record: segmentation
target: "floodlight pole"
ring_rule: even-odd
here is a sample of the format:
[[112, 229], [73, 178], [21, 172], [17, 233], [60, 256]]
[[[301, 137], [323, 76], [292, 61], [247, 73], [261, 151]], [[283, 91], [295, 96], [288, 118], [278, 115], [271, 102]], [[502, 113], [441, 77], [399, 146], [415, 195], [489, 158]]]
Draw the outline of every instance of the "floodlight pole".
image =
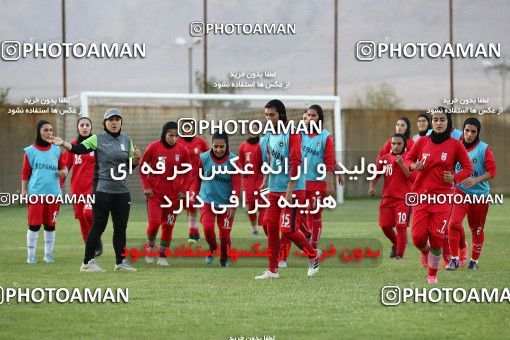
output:
[[[449, 39], [450, 45], [453, 45], [453, 0], [449, 0]], [[454, 96], [454, 81], [453, 66], [454, 68], [453, 61], [453, 56], [450, 55], [449, 66], [450, 64], [450, 71], [449, 69], [450, 77], [450, 102], [453, 102]]]
[[338, 60], [338, 0], [334, 0], [334, 76], [333, 74], [334, 80], [334, 95], [337, 96], [338, 94], [337, 80], [338, 66], [337, 62], [338, 64], [337, 58]]
[[[65, 4], [65, 0], [61, 0], [61, 20], [62, 42], [63, 45], [66, 41], [66, 21]], [[67, 96], [67, 81], [66, 58], [65, 54], [62, 54], [62, 66], [63, 88], [63, 97], [66, 98]], [[68, 115], [64, 115], [63, 118], [63, 123], [64, 127], [62, 132], [62, 136], [65, 140], [66, 136], [65, 132], [66, 130], [66, 116]]]
[[[204, 38], [203, 53], [203, 93], [207, 95], [208, 76], [207, 63], [208, 65], [207, 54], [207, 31], [206, 26], [207, 28], [207, 0], [203, 0], [203, 11], [204, 15], [203, 19], [204, 31], [203, 40]], [[205, 104], [204, 106], [202, 102], [202, 120], [206, 120]]]

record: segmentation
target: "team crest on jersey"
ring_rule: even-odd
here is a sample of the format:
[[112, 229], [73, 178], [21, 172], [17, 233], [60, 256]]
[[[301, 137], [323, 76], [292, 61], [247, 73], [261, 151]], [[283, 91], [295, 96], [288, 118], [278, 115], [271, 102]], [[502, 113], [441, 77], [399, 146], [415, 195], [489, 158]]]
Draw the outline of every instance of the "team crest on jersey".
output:
[[476, 164], [478, 162], [477, 158], [473, 158], [472, 161], [473, 164]]
[[320, 147], [321, 146], [321, 142], [319, 140], [317, 143], [317, 147]]
[[57, 160], [57, 158], [54, 154], [52, 158], [54, 161]]
[[282, 149], [284, 147], [284, 143], [285, 142], [281, 141], [280, 140], [279, 145]]
[[199, 153], [199, 151], [198, 147], [195, 147], [194, 149], [194, 153], [197, 154]]
[[122, 151], [126, 151], [126, 149], [124, 144], [120, 144], [120, 147]]
[[441, 155], [441, 160], [444, 161], [447, 159], [447, 153], [445, 152], [444, 151]]
[[178, 161], [180, 160], [180, 156], [181, 155], [177, 154], [175, 156], [175, 161], [179, 162]]

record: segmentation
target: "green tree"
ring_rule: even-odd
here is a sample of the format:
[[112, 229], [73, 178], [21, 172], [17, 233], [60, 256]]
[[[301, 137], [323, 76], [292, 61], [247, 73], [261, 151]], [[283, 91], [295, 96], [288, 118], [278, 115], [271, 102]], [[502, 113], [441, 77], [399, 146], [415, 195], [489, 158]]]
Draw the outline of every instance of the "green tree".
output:
[[[204, 104], [206, 108], [219, 108], [240, 109], [244, 109], [249, 107], [249, 102], [245, 100], [216, 100], [212, 101], [205, 101]], [[207, 82], [207, 93], [211, 94], [213, 93], [218, 94], [235, 94], [237, 89], [231, 87], [219, 89], [213, 85], [216, 83], [221, 83], [225, 80], [221, 80], [211, 76]], [[201, 93], [204, 93], [204, 75], [200, 72], [195, 72], [195, 83]]]
[[403, 101], [397, 94], [393, 87], [388, 84], [384, 82], [377, 87], [373, 87], [372, 85], [367, 85], [364, 90], [364, 94], [360, 95], [355, 95], [353, 104], [354, 108], [361, 109], [401, 109], [403, 106]]
[[8, 104], [7, 103], [7, 99], [10, 89], [11, 88], [0, 88], [0, 105]]

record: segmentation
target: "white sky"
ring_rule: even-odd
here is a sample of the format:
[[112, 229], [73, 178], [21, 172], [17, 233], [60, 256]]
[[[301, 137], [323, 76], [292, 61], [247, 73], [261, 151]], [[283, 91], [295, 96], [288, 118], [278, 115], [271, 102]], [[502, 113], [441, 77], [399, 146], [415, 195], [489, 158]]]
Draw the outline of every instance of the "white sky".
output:
[[[202, 0], [104, 1], [89, 1], [67, 0], [67, 42], [135, 42], [146, 43], [146, 59], [123, 60], [68, 59], [68, 94], [74, 94], [84, 90], [154, 92], [188, 92], [188, 61], [186, 49], [175, 45], [175, 38], [181, 36], [189, 39], [189, 23], [202, 20]], [[333, 0], [258, 0], [208, 0], [209, 21], [220, 23], [295, 23], [297, 34], [292, 36], [208, 36], [208, 76], [225, 79], [230, 72], [275, 70], [278, 80], [290, 81], [291, 87], [278, 93], [287, 94], [333, 95]], [[341, 0], [339, 10], [339, 88], [344, 107], [350, 104], [354, 95], [363, 90], [367, 84], [389, 83], [404, 100], [405, 108], [423, 109], [439, 104], [441, 99], [449, 95], [449, 76], [448, 59], [415, 59], [409, 60], [385, 59], [362, 63], [355, 59], [355, 43], [360, 40], [396, 42], [448, 42], [448, 0], [417, 1], [399, 0], [378, 1], [360, 0]], [[0, 0], [0, 41], [9, 40], [44, 42], [58, 42], [61, 38], [60, 0]], [[502, 43], [502, 56], [510, 57], [510, 2], [506, 0], [468, 1], [454, 0], [454, 40], [458, 42]], [[0, 61], [0, 87], [11, 87], [10, 100], [17, 103], [30, 96], [58, 96], [62, 94], [62, 60], [29, 59], [12, 62]], [[487, 76], [483, 69], [482, 59], [455, 60], [455, 97], [487, 96], [491, 104], [500, 106], [500, 78], [495, 74]], [[194, 50], [194, 70], [202, 70], [202, 44]], [[249, 93], [260, 93], [261, 90], [245, 90]]]

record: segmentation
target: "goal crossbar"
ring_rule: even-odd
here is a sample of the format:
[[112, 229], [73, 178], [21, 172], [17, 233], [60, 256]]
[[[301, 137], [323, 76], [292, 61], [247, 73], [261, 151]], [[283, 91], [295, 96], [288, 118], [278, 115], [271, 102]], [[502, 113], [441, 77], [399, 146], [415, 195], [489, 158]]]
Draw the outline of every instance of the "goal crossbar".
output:
[[[342, 153], [344, 145], [342, 129], [342, 118], [340, 100], [339, 96], [305, 95], [279, 95], [275, 94], [267, 95], [239, 94], [197, 94], [175, 93], [155, 93], [133, 92], [114, 92], [92, 91], [85, 91], [80, 93], [81, 115], [88, 116], [89, 98], [115, 98], [138, 99], [156, 99], [179, 100], [239, 100], [268, 101], [275, 98], [284, 101], [328, 102], [333, 104], [334, 112], [334, 127], [335, 147], [337, 162], [343, 162], [343, 158]], [[343, 203], [343, 188], [337, 184], [337, 203]]]

